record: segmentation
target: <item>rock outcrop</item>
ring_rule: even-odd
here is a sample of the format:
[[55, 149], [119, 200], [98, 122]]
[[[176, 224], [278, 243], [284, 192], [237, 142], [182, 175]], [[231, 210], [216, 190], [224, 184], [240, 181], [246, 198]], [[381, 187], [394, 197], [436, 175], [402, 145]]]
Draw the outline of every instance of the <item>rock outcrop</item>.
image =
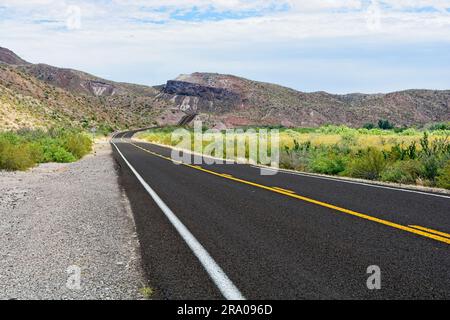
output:
[[211, 113], [224, 113], [233, 111], [236, 105], [242, 103], [242, 100], [239, 94], [223, 88], [217, 88], [189, 82], [172, 80], [167, 82], [167, 84], [162, 88], [163, 98], [172, 100], [179, 109], [187, 113], [200, 113], [204, 112]]

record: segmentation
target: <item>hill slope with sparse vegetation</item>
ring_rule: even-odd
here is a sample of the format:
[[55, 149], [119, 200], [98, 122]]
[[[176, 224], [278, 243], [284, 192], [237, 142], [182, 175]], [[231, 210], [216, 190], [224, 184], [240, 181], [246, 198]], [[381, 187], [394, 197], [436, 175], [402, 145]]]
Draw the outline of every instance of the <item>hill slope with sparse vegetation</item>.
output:
[[450, 90], [443, 91], [427, 90], [410, 90], [385, 94], [358, 94], [338, 95], [321, 92], [306, 93], [273, 84], [254, 81], [230, 75], [207, 73], [196, 73], [189, 75], [181, 75], [176, 79], [168, 82], [161, 90], [160, 98], [173, 100], [179, 108], [189, 112], [196, 113], [209, 124], [223, 123], [227, 126], [258, 125], [281, 125], [289, 127], [308, 126], [318, 126], [326, 124], [342, 124], [355, 127], [359, 127], [366, 123], [373, 123], [381, 119], [388, 119], [399, 126], [410, 126], [450, 120]]
[[113, 82], [77, 70], [60, 68], [44, 64], [32, 64], [25, 61], [8, 49], [0, 48], [0, 99], [1, 107], [0, 130], [28, 127], [48, 127], [56, 124], [87, 128], [100, 126], [117, 129], [145, 127], [157, 124], [162, 125], [175, 124], [186, 114], [198, 114], [198, 118], [210, 126], [224, 125], [230, 127], [249, 125], [279, 125], [288, 127], [317, 126], [328, 124], [342, 124], [355, 127], [385, 119], [400, 127], [421, 126], [428, 123], [450, 121], [450, 90], [441, 91], [429, 90], [410, 90], [385, 94], [358, 94], [338, 95], [321, 92], [306, 93], [273, 84], [254, 81], [234, 76], [210, 73], [196, 73], [180, 76], [162, 86], [154, 87]]
[[0, 130], [13, 130], [23, 128], [47, 128], [57, 126], [66, 126], [84, 128], [96, 127], [110, 130], [150, 126], [158, 121], [167, 108], [167, 102], [154, 100], [158, 92], [155, 88], [129, 84], [117, 83], [101, 79], [79, 71], [68, 69], [63, 69], [41, 64], [31, 64], [21, 59], [8, 50], [0, 47]]

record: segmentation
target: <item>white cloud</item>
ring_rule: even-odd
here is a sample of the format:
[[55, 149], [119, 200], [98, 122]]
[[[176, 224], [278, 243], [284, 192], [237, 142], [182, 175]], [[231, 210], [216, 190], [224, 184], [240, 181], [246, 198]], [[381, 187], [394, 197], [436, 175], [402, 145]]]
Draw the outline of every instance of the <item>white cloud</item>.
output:
[[[266, 70], [273, 64], [285, 69], [276, 74], [286, 74], [304, 65], [304, 59], [297, 57], [287, 61], [298, 65], [291, 68], [280, 61], [282, 55], [299, 51], [313, 43], [323, 44], [323, 50], [337, 50], [339, 45], [364, 46], [368, 42], [383, 47], [392, 44], [414, 44], [419, 48], [423, 42], [450, 43], [450, 27], [449, 0], [325, 0], [321, 1], [311, 0], [217, 0], [213, 1], [201, 0], [111, 0], [107, 6], [95, 1], [18, 0], [0, 0], [0, 7], [5, 7], [8, 14], [4, 19], [0, 9], [0, 46], [7, 46], [32, 62], [44, 62], [113, 76], [117, 80], [133, 80], [132, 72], [139, 75], [139, 82], [156, 83], [181, 73], [192, 71], [225, 71], [250, 70], [256, 66]], [[200, 11], [231, 12], [255, 11], [255, 15], [242, 19], [223, 19], [219, 21], [180, 21], [170, 16], [177, 10], [188, 12], [195, 7]], [[67, 11], [70, 6], [80, 7], [82, 25], [72, 24], [67, 29]], [[331, 64], [337, 68], [349, 65], [336, 62]], [[437, 9], [421, 11], [416, 9], [432, 6]], [[269, 10], [275, 8], [286, 9], [283, 4], [288, 5], [290, 10]], [[258, 56], [260, 60], [254, 61], [249, 57]]]

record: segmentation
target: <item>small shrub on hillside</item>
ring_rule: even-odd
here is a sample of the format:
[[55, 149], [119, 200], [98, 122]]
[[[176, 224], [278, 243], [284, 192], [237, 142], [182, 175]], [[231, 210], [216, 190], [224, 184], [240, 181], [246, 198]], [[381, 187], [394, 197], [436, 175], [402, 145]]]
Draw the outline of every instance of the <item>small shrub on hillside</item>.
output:
[[114, 128], [111, 126], [107, 124], [101, 124], [98, 129], [98, 134], [104, 135], [105, 137], [114, 132]]

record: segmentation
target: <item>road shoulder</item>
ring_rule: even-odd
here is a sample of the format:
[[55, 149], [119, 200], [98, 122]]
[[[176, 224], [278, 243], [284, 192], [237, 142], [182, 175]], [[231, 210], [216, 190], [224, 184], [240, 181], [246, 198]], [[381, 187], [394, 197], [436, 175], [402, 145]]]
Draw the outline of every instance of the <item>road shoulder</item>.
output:
[[[0, 172], [0, 299], [141, 299], [140, 289], [146, 286], [145, 276], [141, 267], [139, 242], [136, 234], [134, 221], [128, 200], [118, 182], [118, 176], [115, 163], [112, 157], [110, 144], [104, 141], [95, 146], [95, 153], [76, 163], [68, 164], [45, 164], [26, 172]], [[81, 270], [80, 285], [78, 289], [76, 278], [78, 270]]]

